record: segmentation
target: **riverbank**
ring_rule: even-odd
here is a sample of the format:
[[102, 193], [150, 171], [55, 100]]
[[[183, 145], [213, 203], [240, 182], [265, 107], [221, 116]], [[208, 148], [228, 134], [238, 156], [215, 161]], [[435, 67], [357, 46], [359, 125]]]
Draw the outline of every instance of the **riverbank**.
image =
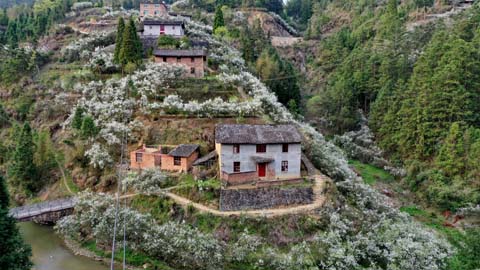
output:
[[53, 227], [40, 225], [30, 222], [23, 223], [19, 223], [18, 226], [24, 239], [32, 248], [32, 261], [34, 264], [33, 270], [108, 270], [109, 268], [103, 263], [90, 258], [76, 255], [67, 247], [63, 239], [58, 236], [54, 231]]
[[[65, 245], [71, 252], [77, 256], [80, 256], [88, 258], [102, 263], [106, 265], [110, 265], [111, 259], [112, 258], [108, 258], [101, 256], [100, 256], [93, 252], [81, 246], [81, 244], [72, 239], [67, 237], [63, 237], [62, 239], [63, 239]], [[126, 265], [126, 268], [130, 270], [138, 270], [142, 268], [135, 267], [130, 265]], [[120, 266], [121, 267], [123, 265], [118, 265], [118, 263], [115, 263], [116, 266]]]

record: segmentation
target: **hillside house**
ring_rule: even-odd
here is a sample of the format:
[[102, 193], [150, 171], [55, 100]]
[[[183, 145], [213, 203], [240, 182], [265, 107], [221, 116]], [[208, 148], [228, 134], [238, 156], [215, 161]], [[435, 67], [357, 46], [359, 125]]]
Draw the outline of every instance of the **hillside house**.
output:
[[166, 171], [182, 172], [186, 172], [190, 170], [193, 163], [197, 160], [199, 153], [199, 145], [193, 144], [183, 144], [175, 147], [167, 146], [150, 147], [143, 145], [140, 149], [130, 152], [130, 168], [135, 170], [150, 169], [158, 168], [158, 169]]
[[260, 181], [283, 180], [292, 180], [301, 178], [301, 147], [302, 137], [295, 127], [291, 125], [237, 125], [224, 124], [216, 126], [215, 135], [215, 145], [218, 156], [219, 168], [221, 179], [229, 185], [236, 185], [250, 183]]
[[155, 62], [159, 63], [164, 62], [174, 64], [174, 63], [184, 65], [187, 71], [187, 76], [192, 77], [200, 78], [204, 77], [205, 66], [207, 62], [207, 53], [203, 50], [184, 50], [162, 49], [154, 50]]
[[168, 15], [168, 8], [164, 2], [163, 1], [155, 0], [144, 0], [140, 2], [140, 17], [142, 20], [147, 17], [167, 17]]
[[173, 37], [180, 38], [185, 35], [185, 28], [183, 20], [151, 19], [146, 19], [140, 24], [139, 31], [139, 35], [142, 37], [153, 37], [157, 38], [162, 35], [168, 35]]

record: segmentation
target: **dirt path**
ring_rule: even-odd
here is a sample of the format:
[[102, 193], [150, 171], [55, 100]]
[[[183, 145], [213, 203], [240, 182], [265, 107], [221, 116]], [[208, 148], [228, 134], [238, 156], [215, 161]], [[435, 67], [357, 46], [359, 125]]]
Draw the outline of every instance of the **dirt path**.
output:
[[67, 190], [69, 194], [73, 195], [76, 193], [72, 191], [69, 186], [67, 182], [67, 180], [63, 167], [57, 159], [55, 159], [55, 160], [62, 175], [63, 181], [63, 183]]
[[[204, 213], [210, 213], [219, 216], [236, 216], [267, 217], [273, 217], [291, 214], [296, 214], [308, 212], [322, 207], [326, 199], [323, 193], [325, 188], [326, 176], [319, 174], [313, 176], [314, 180], [313, 193], [314, 191], [314, 202], [310, 204], [289, 207], [269, 209], [234, 211], [221, 211], [217, 209], [214, 209], [199, 203], [196, 203], [188, 199], [167, 191], [157, 195], [165, 195], [183, 207], [193, 207], [198, 211]], [[141, 194], [127, 194], [120, 197], [122, 199], [131, 198]]]
[[425, 19], [407, 23], [406, 27], [408, 32], [414, 31], [416, 27], [430, 23], [439, 19], [447, 19], [473, 6], [470, 4], [462, 4], [462, 5], [454, 7], [450, 10], [442, 13], [430, 14], [427, 15]]

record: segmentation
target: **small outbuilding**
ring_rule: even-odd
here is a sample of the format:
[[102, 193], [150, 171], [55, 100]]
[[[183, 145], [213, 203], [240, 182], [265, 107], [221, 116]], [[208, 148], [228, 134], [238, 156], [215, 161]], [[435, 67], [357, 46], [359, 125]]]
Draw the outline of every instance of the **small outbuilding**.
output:
[[182, 144], [174, 147], [170, 146], [158, 146], [156, 147], [143, 145], [140, 149], [130, 152], [130, 168], [136, 170], [149, 169], [153, 169], [157, 168], [165, 171], [186, 172], [190, 170], [193, 164], [197, 160], [199, 153], [199, 145], [193, 144]]
[[160, 63], [162, 62], [174, 64], [179, 64], [184, 66], [187, 72], [187, 76], [192, 77], [200, 78], [204, 77], [204, 72], [207, 61], [207, 53], [203, 50], [184, 50], [162, 49], [154, 50], [155, 62]]

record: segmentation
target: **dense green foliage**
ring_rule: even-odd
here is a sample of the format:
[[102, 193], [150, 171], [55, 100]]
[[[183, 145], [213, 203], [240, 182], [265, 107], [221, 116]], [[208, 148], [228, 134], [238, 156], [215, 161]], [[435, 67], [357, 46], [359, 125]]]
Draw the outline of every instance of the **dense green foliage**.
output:
[[[420, 8], [432, 5], [432, 1], [407, 1], [400, 4], [394, 0], [389, 0], [385, 6], [376, 7], [375, 1], [356, 2], [349, 5], [344, 1], [335, 2], [321, 1], [313, 3], [312, 13], [306, 33], [312, 37], [323, 35], [323, 27], [341, 12], [350, 14], [351, 22], [338, 28], [332, 35], [320, 42], [320, 52], [314, 66], [316, 76], [311, 78], [327, 78], [324, 82], [308, 82], [322, 86], [321, 91], [307, 102], [309, 116], [323, 119], [323, 129], [333, 133], [342, 133], [356, 128], [362, 112], [368, 116], [370, 125], [386, 154], [394, 161], [406, 167], [408, 172], [407, 182], [420, 196], [439, 207], [452, 209], [470, 203], [476, 204], [480, 202], [480, 181], [477, 164], [480, 159], [478, 153], [480, 120], [479, 91], [480, 85], [479, 68], [480, 55], [478, 49], [480, 38], [480, 10], [477, 5], [466, 11], [464, 16], [457, 17], [452, 26], [445, 26], [440, 22], [411, 30], [407, 29], [408, 15]], [[289, 5], [307, 5], [309, 1], [291, 1]], [[324, 24], [313, 26], [324, 19]]]
[[85, 116], [82, 121], [81, 130], [81, 134], [82, 138], [86, 139], [94, 137], [98, 132], [98, 130], [92, 117], [90, 116]]
[[226, 26], [225, 25], [224, 17], [221, 6], [218, 6], [216, 9], [214, 20], [213, 29], [214, 32], [220, 27]]
[[11, 19], [5, 16], [0, 21], [0, 25], [6, 25], [7, 27], [3, 37], [0, 37], [0, 43], [4, 43], [9, 45], [14, 48], [17, 47], [19, 42], [25, 41], [36, 42], [38, 38], [47, 33], [49, 29], [53, 26], [55, 22], [63, 18], [70, 9], [72, 1], [70, 0], [58, 0], [48, 1], [36, 1], [34, 7], [22, 11], [19, 15]]
[[0, 248], [0, 264], [2, 269], [21, 270], [30, 270], [32, 266], [31, 260], [30, 262], [31, 251], [30, 247], [25, 244], [19, 232], [15, 221], [8, 213], [8, 200], [9, 196], [3, 176], [0, 174]]
[[448, 269], [451, 270], [472, 270], [480, 268], [480, 262], [479, 258], [480, 250], [480, 229], [468, 229], [463, 239], [463, 244], [459, 246], [459, 251], [454, 257], [450, 259]]
[[28, 192], [33, 192], [37, 191], [39, 187], [39, 181], [37, 178], [37, 169], [33, 161], [35, 149], [32, 132], [30, 125], [26, 122], [23, 127], [17, 139], [16, 146], [11, 163], [9, 171], [9, 179], [12, 185], [16, 187], [20, 187], [24, 190]]
[[18, 78], [32, 73], [37, 70], [37, 67], [45, 63], [48, 59], [48, 57], [44, 55], [38, 54], [34, 51], [29, 51], [22, 49], [7, 49], [0, 46], [0, 59], [3, 59], [0, 62], [0, 80], [5, 86], [19, 80]]
[[204, 9], [210, 12], [214, 12], [217, 8], [215, 7], [227, 6], [232, 8], [245, 7], [249, 7], [262, 8], [279, 14], [283, 14], [283, 4], [282, 0], [191, 0], [191, 2], [195, 8], [199, 8]]
[[296, 73], [293, 67], [289, 62], [282, 59], [274, 48], [266, 48], [257, 60], [256, 65], [256, 70], [260, 77], [265, 83], [277, 96], [281, 103], [288, 106], [293, 112], [298, 112], [297, 105], [301, 102], [300, 91], [296, 77]]
[[[124, 66], [130, 63], [137, 64], [141, 63], [143, 52], [142, 44], [139, 37], [137, 33], [136, 27], [133, 18], [130, 18], [124, 30], [121, 45], [116, 43], [116, 46], [121, 46], [120, 51], [119, 58], [119, 62]], [[117, 35], [121, 35], [118, 32]]]
[[125, 22], [122, 16], [118, 20], [116, 39], [115, 45], [116, 43], [114, 54], [114, 62], [116, 63], [120, 63], [120, 57], [121, 49], [123, 45], [123, 38], [125, 30]]

